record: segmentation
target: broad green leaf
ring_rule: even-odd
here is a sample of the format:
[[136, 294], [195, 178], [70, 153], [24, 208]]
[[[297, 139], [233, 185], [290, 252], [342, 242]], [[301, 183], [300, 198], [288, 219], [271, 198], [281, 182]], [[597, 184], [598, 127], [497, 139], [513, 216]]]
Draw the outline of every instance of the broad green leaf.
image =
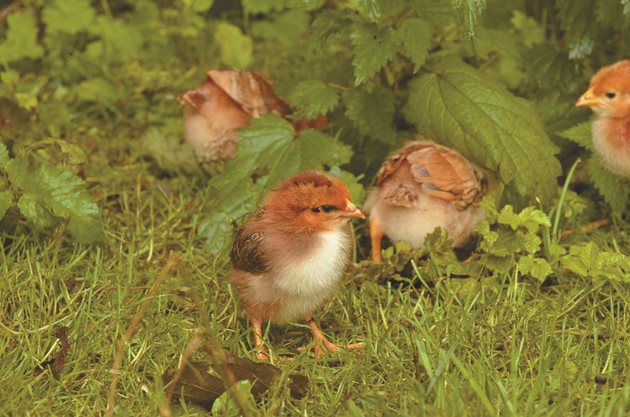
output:
[[31, 193], [24, 193], [18, 201], [18, 207], [22, 215], [32, 224], [38, 229], [43, 230], [54, 226], [58, 223], [59, 218], [53, 215], [46, 203], [38, 195]]
[[[100, 36], [102, 44], [102, 52], [110, 59], [114, 61], [123, 61], [126, 59], [137, 59], [137, 54], [144, 43], [142, 33], [137, 26], [127, 24], [120, 20], [114, 19], [104, 16], [99, 16], [90, 29], [90, 33]], [[90, 53], [98, 53], [98, 51], [91, 50]]]
[[571, 245], [570, 249], [568, 254], [560, 258], [561, 263], [563, 267], [580, 276], [590, 278], [605, 278], [618, 281], [626, 282], [630, 282], [630, 257], [624, 255], [620, 253], [600, 250], [594, 242], [590, 242], [585, 245]]
[[557, 178], [560, 173], [560, 164], [554, 156], [557, 150], [547, 135], [542, 123], [527, 101], [513, 95], [501, 85], [488, 79], [458, 58], [449, 55], [430, 60], [425, 67], [431, 71], [418, 77], [411, 83], [409, 100], [405, 108], [406, 117], [415, 124], [420, 132], [430, 138], [455, 148], [476, 163], [497, 173], [502, 181], [519, 195], [525, 198], [539, 197], [548, 205], [557, 191]]
[[531, 255], [529, 256], [520, 258], [518, 264], [519, 264], [519, 268], [523, 274], [529, 275], [533, 277], [542, 282], [550, 275], [553, 271], [548, 261], [542, 258], [535, 258]]
[[614, 174], [604, 167], [601, 160], [598, 155], [594, 155], [587, 161], [587, 169], [593, 183], [599, 192], [610, 206], [612, 210], [615, 214], [620, 215], [625, 212], [629, 202], [630, 192], [630, 183], [626, 180]]
[[[222, 394], [213, 402], [211, 410], [212, 416], [217, 417], [237, 417], [242, 415], [240, 410], [233, 398], [232, 394], [227, 390]], [[251, 398], [252, 384], [249, 380], [239, 380], [234, 385], [240, 394], [244, 399]]]
[[365, 82], [380, 70], [387, 62], [393, 58], [396, 53], [398, 40], [394, 31], [390, 28], [386, 28], [379, 31], [374, 25], [363, 25], [358, 27], [351, 33], [350, 37], [353, 47], [354, 58], [352, 62], [355, 69], [355, 85], [357, 86]]
[[253, 43], [251, 38], [243, 33], [239, 27], [226, 22], [218, 22], [215, 34], [215, 40], [219, 47], [222, 62], [226, 65], [238, 68], [248, 68], [252, 61]]
[[428, 51], [432, 44], [432, 33], [430, 24], [426, 20], [415, 18], [405, 20], [403, 24], [398, 30], [397, 34], [401, 42], [406, 55], [408, 55], [414, 64], [414, 72], [417, 72], [425, 62], [428, 56]]
[[11, 206], [13, 202], [13, 195], [8, 191], [0, 191], [0, 221], [4, 217], [7, 211]]
[[396, 133], [393, 127], [393, 119], [395, 110], [396, 98], [392, 91], [382, 87], [378, 87], [374, 91], [370, 92], [360, 89], [351, 90], [343, 97], [346, 105], [346, 115], [355, 125], [358, 130], [363, 134], [374, 138], [382, 142], [392, 144]]
[[274, 10], [280, 10], [284, 8], [288, 0], [241, 0], [243, 7], [247, 13], [254, 14], [266, 14]]
[[583, 122], [571, 128], [559, 133], [560, 136], [572, 141], [578, 144], [583, 147], [592, 151], [593, 149], [592, 135], [591, 122]]
[[378, 0], [356, 0], [362, 10], [369, 18], [373, 22], [377, 22], [381, 16], [381, 12]]
[[418, 15], [429, 22], [437, 29], [442, 29], [455, 21], [457, 17], [457, 13], [453, 5], [453, 0], [412, 0], [412, 4]]
[[289, 98], [293, 105], [299, 110], [299, 114], [307, 119], [313, 119], [322, 114], [325, 114], [331, 111], [337, 106], [339, 99], [338, 91], [320, 80], [307, 80], [299, 83], [295, 86], [289, 95]]
[[8, 27], [6, 38], [0, 45], [0, 62], [9, 63], [24, 58], [38, 58], [43, 54], [44, 50], [41, 45], [37, 42], [38, 30], [35, 18], [30, 10], [21, 10], [10, 14], [7, 19]]
[[156, 128], [151, 128], [140, 138], [140, 152], [152, 157], [162, 169], [173, 172], [183, 171], [186, 172], [194, 172], [198, 170], [197, 160], [191, 148], [179, 142], [176, 138], [164, 136], [161, 131]]
[[0, 142], [0, 169], [3, 169], [10, 159], [7, 147], [3, 144], [5, 143]]
[[37, 224], [46, 227], [51, 224], [50, 218], [46, 217], [45, 209], [55, 216], [68, 219], [73, 237], [79, 242], [86, 243], [93, 243], [100, 242], [104, 239], [99, 210], [82, 181], [69, 171], [53, 166], [31, 166], [26, 159], [15, 159], [6, 164], [6, 170], [12, 183], [25, 193], [20, 200], [19, 204], [21, 212], [24, 206], [27, 213], [22, 213]]
[[557, 0], [557, 4], [561, 27], [566, 33], [567, 39], [569, 42], [569, 59], [576, 59], [582, 58], [591, 54], [593, 45], [593, 31], [596, 26], [592, 24], [595, 16], [595, 6], [598, 0], [583, 0], [579, 1], [569, 0]]
[[251, 32], [253, 37], [274, 40], [288, 44], [292, 43], [306, 31], [309, 27], [309, 17], [307, 13], [297, 10], [290, 10], [279, 15], [272, 20], [263, 20], [252, 23]]
[[42, 18], [46, 25], [46, 31], [50, 33], [61, 32], [71, 34], [75, 34], [80, 31], [89, 28], [95, 16], [95, 11], [91, 6], [89, 0], [54, 0], [51, 2], [47, 3], [42, 12]]
[[477, 23], [486, 7], [486, 0], [453, 0], [453, 3], [458, 12], [466, 30], [466, 35], [469, 37], [473, 37], [476, 31]]

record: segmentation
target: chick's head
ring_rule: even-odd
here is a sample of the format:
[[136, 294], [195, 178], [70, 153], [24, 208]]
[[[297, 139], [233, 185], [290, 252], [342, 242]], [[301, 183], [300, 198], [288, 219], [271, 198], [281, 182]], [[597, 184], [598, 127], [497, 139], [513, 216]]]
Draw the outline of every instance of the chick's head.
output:
[[589, 106], [598, 116], [618, 118], [630, 117], [630, 60], [622, 60], [610, 66], [602, 68], [592, 77], [588, 89], [578, 100], [576, 106]]
[[289, 226], [296, 232], [307, 230], [314, 231], [335, 230], [345, 225], [350, 218], [366, 218], [363, 214], [351, 201], [350, 192], [343, 182], [336, 178], [314, 171], [305, 171], [290, 178], [283, 182], [268, 195], [265, 206], [270, 212], [275, 220]]

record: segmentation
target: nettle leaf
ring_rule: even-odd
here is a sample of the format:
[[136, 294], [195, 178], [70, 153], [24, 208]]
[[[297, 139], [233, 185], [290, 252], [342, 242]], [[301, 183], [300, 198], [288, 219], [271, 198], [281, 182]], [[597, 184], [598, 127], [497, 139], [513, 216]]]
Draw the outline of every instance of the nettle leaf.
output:
[[358, 3], [369, 18], [373, 22], [377, 22], [381, 16], [381, 12], [378, 0], [357, 0]]
[[578, 275], [587, 278], [605, 278], [618, 281], [626, 282], [630, 282], [630, 257], [624, 255], [620, 253], [600, 250], [594, 242], [590, 242], [583, 246], [571, 245], [568, 255], [559, 258], [563, 267], [568, 269]]
[[411, 82], [409, 100], [404, 110], [407, 118], [416, 125], [419, 131], [430, 138], [455, 148], [478, 164], [497, 173], [504, 183], [519, 195], [526, 198], [536, 196], [549, 204], [557, 191], [557, 178], [561, 171], [560, 162], [553, 156], [558, 151], [545, 132], [543, 124], [528, 102], [511, 94], [504, 86], [487, 78], [474, 68], [464, 63], [457, 57], [443, 56], [431, 60], [425, 66], [430, 72], [420, 76]]
[[595, 149], [593, 148], [592, 135], [591, 122], [583, 122], [571, 128], [559, 133], [560, 136], [569, 140], [576, 143], [582, 147], [592, 151]]
[[570, 43], [569, 58], [574, 59], [582, 58], [591, 54], [593, 45], [593, 32], [595, 25], [592, 24], [596, 13], [596, 0], [590, 0], [575, 1], [571, 0], [558, 0], [557, 3], [561, 27], [565, 30]]
[[339, 95], [336, 89], [321, 81], [317, 80], [308, 80], [298, 83], [288, 96], [294, 107], [299, 108], [299, 115], [308, 119], [313, 119], [322, 114], [325, 114], [331, 111], [337, 106], [339, 99]]
[[45, 5], [42, 14], [42, 18], [46, 25], [46, 31], [52, 33], [61, 32], [71, 34], [75, 34], [80, 31], [89, 28], [92, 21], [95, 15], [95, 11], [91, 6], [89, 0], [55, 0]]
[[524, 274], [529, 275], [537, 279], [542, 282], [553, 272], [551, 266], [547, 260], [542, 258], [536, 258], [532, 255], [520, 258], [518, 263], [520, 271]]
[[432, 44], [432, 33], [430, 24], [426, 20], [415, 18], [407, 19], [399, 29], [397, 33], [406, 55], [408, 55], [414, 64], [414, 72], [417, 72], [427, 59], [429, 50]]
[[43, 54], [44, 50], [37, 40], [38, 30], [36, 20], [31, 11], [27, 10], [20, 10], [9, 15], [7, 19], [8, 27], [7, 34], [4, 42], [0, 43], [0, 62], [8, 63], [25, 58], [38, 58]]
[[13, 202], [13, 195], [8, 191], [1, 191], [0, 194], [0, 221], [4, 217], [6, 213], [11, 206]]
[[0, 142], [0, 169], [3, 169], [5, 166], [10, 160], [9, 154], [6, 145], [3, 144], [5, 143]]
[[395, 137], [395, 131], [393, 127], [393, 119], [395, 110], [396, 98], [394, 93], [390, 90], [379, 86], [371, 92], [363, 90], [351, 90], [343, 97], [346, 105], [346, 115], [355, 125], [362, 134], [367, 135], [385, 143], [392, 143]]
[[285, 7], [287, 0], [241, 0], [243, 7], [247, 13], [254, 14], [266, 14], [274, 10], [281, 10]]
[[397, 50], [398, 39], [392, 28], [386, 28], [379, 31], [375, 25], [363, 25], [358, 27], [351, 33], [350, 37], [353, 47], [354, 58], [352, 62], [355, 69], [355, 85], [357, 86], [365, 82], [380, 70], [387, 62], [393, 58]]
[[219, 47], [222, 62], [226, 65], [238, 68], [246, 68], [252, 63], [253, 44], [252, 39], [247, 35], [243, 34], [239, 27], [226, 22], [218, 22], [215, 34], [215, 40]]
[[598, 155], [594, 155], [587, 161], [587, 169], [593, 183], [599, 192], [610, 206], [613, 212], [618, 215], [624, 213], [628, 205], [630, 194], [630, 185], [628, 181], [614, 174], [604, 167], [601, 160]]
[[31, 193], [24, 193], [18, 201], [18, 207], [23, 216], [38, 229], [43, 230], [54, 226], [59, 223], [59, 218], [54, 216], [43, 200], [38, 195]]
[[453, 6], [453, 0], [413, 0], [412, 4], [418, 15], [425, 19], [436, 28], [441, 29], [445, 27], [456, 20], [457, 16], [457, 12]]
[[75, 240], [84, 243], [95, 243], [100, 242], [104, 239], [99, 210], [81, 180], [69, 171], [53, 166], [31, 166], [26, 159], [15, 159], [6, 164], [6, 170], [12, 183], [23, 191], [24, 195], [20, 199], [18, 205], [23, 214], [37, 226], [47, 227], [54, 224], [47, 213], [69, 220], [70, 230]]

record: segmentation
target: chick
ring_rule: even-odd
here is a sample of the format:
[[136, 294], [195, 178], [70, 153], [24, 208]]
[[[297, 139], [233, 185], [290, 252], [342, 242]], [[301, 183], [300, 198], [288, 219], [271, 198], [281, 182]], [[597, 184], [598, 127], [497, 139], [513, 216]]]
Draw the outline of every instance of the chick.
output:
[[287, 102], [275, 94], [271, 86], [272, 81], [261, 73], [241, 70], [212, 70], [207, 72], [207, 77], [199, 87], [183, 94], [180, 98], [180, 102], [186, 109], [184, 117], [184, 137], [200, 160], [210, 162], [230, 159], [235, 156], [239, 140], [236, 130], [245, 127], [252, 117], [256, 118], [265, 113], [274, 112], [281, 115], [287, 114], [289, 108]]
[[382, 262], [381, 243], [383, 235], [394, 241], [404, 241], [417, 248], [422, 247], [426, 236], [438, 227], [445, 228], [456, 247], [466, 242], [475, 224], [485, 216], [484, 210], [478, 205], [485, 192], [485, 183], [480, 174], [470, 162], [457, 152], [428, 140], [420, 140], [409, 143], [384, 163], [377, 176], [376, 187], [371, 190], [365, 202], [365, 210], [369, 213], [372, 250], [372, 259], [377, 262]]
[[[267, 320], [277, 323], [284, 323], [304, 318], [309, 325], [315, 341], [314, 349], [317, 356], [327, 351], [337, 351], [337, 346], [329, 341], [319, 329], [311, 314], [333, 295], [351, 258], [352, 242], [348, 221], [353, 218], [365, 218], [362, 212], [351, 202], [348, 189], [340, 180], [315, 171], [306, 171], [284, 181], [267, 195], [260, 209], [247, 220], [237, 234], [231, 252], [232, 267], [229, 276], [239, 295], [253, 328], [258, 357], [263, 359], [268, 357], [262, 342], [262, 321]], [[347, 345], [353, 349], [359, 345]]]
[[602, 68], [592, 77], [588, 89], [576, 102], [576, 106], [588, 106], [596, 113], [592, 128], [593, 142], [595, 151], [601, 158], [605, 166], [612, 172], [623, 177], [630, 177], [630, 60], [622, 60], [610, 66]]

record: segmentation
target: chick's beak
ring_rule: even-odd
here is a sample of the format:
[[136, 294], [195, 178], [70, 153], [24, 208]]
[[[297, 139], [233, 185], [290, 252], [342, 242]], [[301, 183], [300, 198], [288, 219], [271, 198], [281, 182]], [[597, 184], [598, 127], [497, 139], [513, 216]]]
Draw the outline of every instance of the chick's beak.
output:
[[601, 100], [594, 94], [592, 88], [590, 88], [577, 100], [576, 105], [577, 106], [584, 106], [595, 107], [601, 104]]
[[343, 210], [342, 215], [344, 217], [354, 218], [365, 219], [365, 215], [350, 201], [346, 199], [346, 208]]

